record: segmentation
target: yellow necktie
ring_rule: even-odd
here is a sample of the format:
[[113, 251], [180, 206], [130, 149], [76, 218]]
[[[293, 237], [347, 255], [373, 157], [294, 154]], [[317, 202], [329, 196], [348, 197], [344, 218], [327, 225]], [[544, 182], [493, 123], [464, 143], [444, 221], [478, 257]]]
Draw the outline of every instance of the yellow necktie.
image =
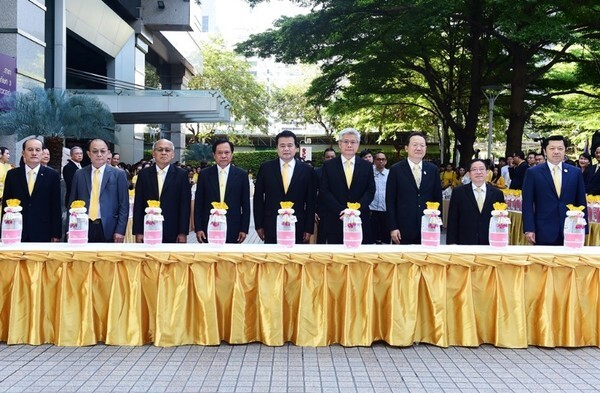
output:
[[413, 175], [418, 189], [419, 187], [420, 189], [421, 177], [421, 169], [420, 165], [414, 165], [413, 168]]
[[284, 163], [283, 165], [282, 172], [282, 176], [284, 191], [284, 193], [287, 193], [289, 186], [289, 165], [288, 163]]
[[99, 208], [99, 199], [100, 177], [100, 170], [95, 168], [93, 179], [91, 192], [90, 201], [89, 216], [90, 220], [95, 220], [98, 218]]
[[164, 171], [162, 169], [158, 169], [157, 173], [158, 189], [158, 193], [160, 199], [160, 197], [162, 192], [163, 184], [163, 175]]
[[29, 170], [28, 175], [28, 190], [31, 197], [33, 191], [35, 182], [35, 179], [34, 174], [35, 176], [34, 170]]
[[220, 171], [219, 181], [220, 189], [220, 201], [223, 202], [224, 202], [225, 191], [226, 183], [226, 176], [225, 171], [226, 170], [222, 169]]
[[476, 188], [477, 194], [477, 204], [480, 212], [482, 212], [484, 203], [484, 198], [483, 198], [481, 186]]
[[558, 196], [560, 197], [561, 191], [561, 185], [560, 168], [557, 166], [556, 165], [553, 169], [553, 180], [556, 191]]
[[345, 175], [348, 188], [350, 188], [352, 181], [352, 164], [351, 160], [346, 160], [345, 163]]

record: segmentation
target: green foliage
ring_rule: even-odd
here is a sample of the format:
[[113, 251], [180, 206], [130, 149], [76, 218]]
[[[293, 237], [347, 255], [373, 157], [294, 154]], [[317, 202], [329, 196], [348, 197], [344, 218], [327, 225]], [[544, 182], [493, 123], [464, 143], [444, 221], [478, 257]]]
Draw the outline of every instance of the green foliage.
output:
[[263, 162], [277, 158], [277, 154], [276, 150], [262, 150], [264, 151], [244, 152], [235, 152], [233, 156], [233, 163], [237, 166], [243, 169], [248, 171], [250, 170], [256, 175], [260, 166]]
[[186, 150], [184, 151], [183, 158], [186, 162], [191, 161], [195, 161], [199, 162], [204, 160], [205, 161], [210, 161], [213, 159], [212, 152], [212, 148], [210, 144], [206, 144], [194, 143], [196, 144], [191, 144], [187, 146]]
[[94, 97], [83, 95], [71, 95], [62, 90], [52, 89], [33, 88], [30, 92], [17, 92], [8, 98], [8, 105], [13, 109], [0, 115], [0, 133], [7, 135], [16, 134], [19, 140], [31, 136], [55, 137], [81, 139], [101, 138], [116, 143], [114, 132], [116, 127], [112, 114], [106, 106]]
[[[252, 130], [267, 131], [268, 121], [267, 103], [268, 95], [265, 87], [257, 81], [250, 71], [250, 66], [247, 61], [226, 48], [223, 39], [216, 38], [202, 45], [203, 65], [203, 74], [195, 76], [191, 79], [189, 85], [189, 89], [199, 89], [220, 90], [224, 95], [231, 105], [231, 113], [236, 123], [242, 125], [245, 130]], [[236, 125], [232, 124], [232, 128]]]

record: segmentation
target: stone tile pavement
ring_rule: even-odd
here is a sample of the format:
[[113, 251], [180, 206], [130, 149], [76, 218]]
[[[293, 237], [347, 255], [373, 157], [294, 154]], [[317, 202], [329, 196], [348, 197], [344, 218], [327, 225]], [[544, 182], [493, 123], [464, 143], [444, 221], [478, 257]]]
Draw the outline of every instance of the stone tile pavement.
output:
[[14, 346], [0, 345], [0, 392], [311, 392], [558, 392], [597, 391], [600, 384], [600, 350], [596, 348], [564, 349], [500, 349], [489, 346], [474, 348], [451, 347], [447, 349], [426, 345], [399, 348], [380, 343], [367, 347], [346, 348], [338, 346], [315, 348], [304, 348], [291, 345], [271, 347], [260, 344], [231, 345], [225, 344], [218, 346], [189, 346], [162, 348], [152, 346], [134, 347], [116, 347], [101, 345], [76, 348], [47, 345], [37, 346]]

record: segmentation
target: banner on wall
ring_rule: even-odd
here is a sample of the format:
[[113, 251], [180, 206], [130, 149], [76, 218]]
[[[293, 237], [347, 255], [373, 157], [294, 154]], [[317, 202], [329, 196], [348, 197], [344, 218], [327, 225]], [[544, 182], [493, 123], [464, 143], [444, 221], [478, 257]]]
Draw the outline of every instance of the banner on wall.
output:
[[4, 109], [3, 101], [5, 97], [10, 96], [16, 89], [16, 58], [0, 53], [0, 110]]
[[310, 146], [301, 146], [300, 149], [300, 158], [304, 161], [312, 161], [312, 147]]

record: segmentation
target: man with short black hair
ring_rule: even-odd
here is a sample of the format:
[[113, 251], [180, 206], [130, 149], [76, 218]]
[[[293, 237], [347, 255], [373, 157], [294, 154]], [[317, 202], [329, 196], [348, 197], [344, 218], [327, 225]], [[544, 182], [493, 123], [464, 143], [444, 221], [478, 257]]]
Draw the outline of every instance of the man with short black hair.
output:
[[275, 136], [278, 158], [264, 163], [260, 167], [255, 184], [254, 205], [254, 215], [255, 227], [259, 238], [267, 244], [275, 244], [277, 240], [277, 221], [278, 211], [281, 207], [281, 202], [292, 202], [297, 221], [295, 225], [296, 244], [307, 243], [314, 230], [314, 222], [317, 186], [315, 173], [311, 167], [295, 158], [297, 147], [297, 139], [295, 134], [287, 129]]
[[370, 223], [373, 234], [373, 240], [375, 244], [390, 244], [391, 240], [390, 233], [387, 221], [386, 196], [386, 186], [389, 175], [389, 171], [386, 167], [387, 163], [387, 157], [382, 151], [374, 154], [374, 166], [373, 170], [376, 190], [373, 200], [369, 207], [371, 215], [370, 218]]
[[203, 243], [207, 241], [207, 230], [212, 202], [225, 202], [228, 207], [226, 218], [227, 226], [226, 243], [242, 243], [247, 237], [250, 219], [250, 197], [249, 184], [247, 172], [231, 164], [235, 147], [229, 140], [219, 139], [213, 143], [212, 150], [216, 164], [201, 171], [198, 180], [195, 198], [194, 224], [198, 242]]
[[525, 173], [529, 167], [525, 159], [525, 155], [523, 151], [517, 151], [513, 153], [513, 160], [514, 166], [509, 169], [509, 173], [511, 181], [510, 184], [510, 189], [516, 189], [521, 190], [523, 185], [523, 180], [525, 176]]
[[[317, 235], [316, 244], [327, 244], [326, 233], [326, 227], [327, 223], [320, 218], [324, 216], [322, 209], [323, 203], [321, 199], [321, 195], [319, 191], [319, 186], [322, 175], [323, 166], [314, 169], [315, 173], [317, 177], [317, 194], [316, 211], [315, 218], [317, 229]], [[336, 158], [336, 153], [334, 149], [330, 147], [325, 149], [323, 153], [323, 157], [322, 162], [324, 163], [332, 159]]]
[[75, 146], [70, 149], [70, 158], [67, 163], [62, 169], [63, 177], [65, 184], [66, 188], [65, 199], [65, 205], [67, 210], [71, 207], [67, 205], [69, 200], [71, 190], [72, 182], [74, 175], [77, 170], [82, 168], [81, 163], [83, 159], [83, 150], [80, 146]]
[[584, 180], [580, 169], [563, 162], [566, 153], [567, 143], [566, 139], [560, 135], [554, 135], [545, 139], [542, 146], [547, 159], [546, 163], [527, 170], [523, 184], [522, 197], [523, 230], [526, 238], [531, 244], [546, 245], [562, 245], [564, 240], [563, 228], [568, 204], [586, 207], [586, 198]]

